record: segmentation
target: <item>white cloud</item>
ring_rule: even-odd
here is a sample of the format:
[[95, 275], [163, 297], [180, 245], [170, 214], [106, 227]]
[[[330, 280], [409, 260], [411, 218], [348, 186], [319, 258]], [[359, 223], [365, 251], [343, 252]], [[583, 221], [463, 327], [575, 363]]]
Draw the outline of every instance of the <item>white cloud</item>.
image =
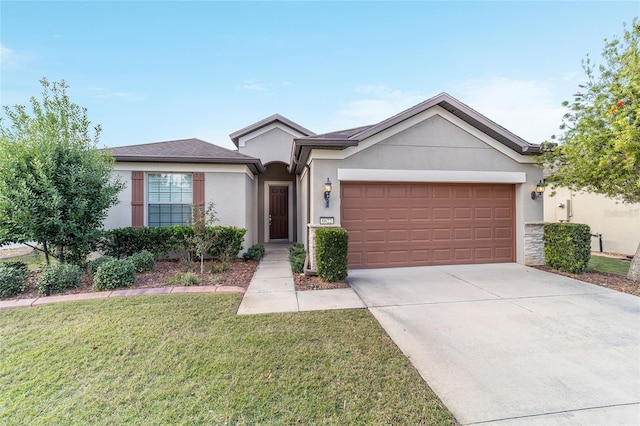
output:
[[360, 98], [349, 102], [336, 112], [334, 122], [334, 129], [343, 128], [355, 127], [377, 123], [394, 115], [414, 105], [423, 101], [428, 97], [423, 94], [416, 92], [404, 92], [400, 90], [395, 90], [382, 85], [374, 85], [372, 86], [366, 86], [355, 89]]
[[566, 111], [561, 105], [564, 94], [558, 92], [564, 88], [570, 91], [572, 86], [565, 81], [556, 86], [549, 82], [517, 80], [502, 78], [468, 80], [459, 84], [452, 95], [490, 119], [515, 134], [532, 143], [540, 143], [549, 139], [551, 135], [558, 133], [562, 117]]
[[248, 80], [250, 81], [246, 81], [241, 85], [238, 87], [245, 90], [258, 91], [266, 91], [267, 87], [264, 85], [254, 80]]
[[11, 49], [0, 43], [0, 66], [3, 68], [15, 68], [19, 66], [25, 58], [24, 56], [17, 53]]
[[95, 94], [94, 96], [98, 99], [114, 99], [141, 100], [145, 97], [138, 93], [134, 92], [113, 91], [109, 89], [100, 87], [91, 87], [91, 89]]

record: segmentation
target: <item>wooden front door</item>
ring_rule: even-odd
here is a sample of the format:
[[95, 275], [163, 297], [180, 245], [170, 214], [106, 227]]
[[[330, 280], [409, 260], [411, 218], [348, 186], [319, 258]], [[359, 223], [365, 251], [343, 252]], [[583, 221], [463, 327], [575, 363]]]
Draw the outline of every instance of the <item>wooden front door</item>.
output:
[[288, 186], [269, 186], [269, 239], [288, 239], [289, 233], [288, 226], [289, 218], [288, 213], [289, 209], [288, 202]]

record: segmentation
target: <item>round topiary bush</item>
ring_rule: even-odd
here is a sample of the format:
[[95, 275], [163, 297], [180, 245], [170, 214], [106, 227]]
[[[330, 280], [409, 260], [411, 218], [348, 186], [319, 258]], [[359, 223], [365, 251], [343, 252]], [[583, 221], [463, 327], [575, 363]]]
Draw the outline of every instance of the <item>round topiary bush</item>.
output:
[[141, 273], [146, 272], [150, 272], [154, 269], [156, 261], [155, 256], [152, 252], [145, 250], [133, 254], [133, 255], [128, 258], [135, 266], [136, 272]]
[[83, 271], [79, 266], [70, 264], [61, 263], [53, 266], [49, 266], [45, 267], [38, 280], [37, 285], [39, 293], [43, 294], [47, 293], [47, 287], [50, 293], [58, 293], [70, 288], [76, 288], [80, 286]]
[[87, 267], [87, 271], [93, 276], [96, 272], [99, 266], [103, 265], [103, 264], [115, 259], [114, 257], [110, 256], [103, 256], [90, 261]]
[[9, 297], [20, 293], [25, 290], [25, 283], [24, 281], [27, 275], [26, 268], [23, 269], [7, 263], [0, 263], [0, 297]]
[[117, 288], [130, 286], [135, 280], [136, 269], [134, 264], [129, 260], [120, 260], [114, 259], [99, 266], [94, 276], [93, 285], [93, 289], [97, 291], [109, 290]]

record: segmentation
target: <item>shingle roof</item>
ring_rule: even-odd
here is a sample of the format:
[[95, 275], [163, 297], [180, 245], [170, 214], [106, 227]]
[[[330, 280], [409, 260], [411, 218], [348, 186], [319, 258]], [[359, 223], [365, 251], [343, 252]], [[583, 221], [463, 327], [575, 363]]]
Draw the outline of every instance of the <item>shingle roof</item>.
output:
[[540, 145], [532, 144], [519, 137], [446, 93], [442, 93], [381, 122], [374, 125], [325, 134], [294, 139], [294, 143], [290, 167], [292, 172], [300, 172], [313, 148], [324, 149], [342, 150], [352, 146], [356, 146], [362, 141], [393, 126], [437, 105], [511, 149], [522, 155], [538, 155], [540, 151]]
[[245, 164], [256, 174], [263, 173], [265, 169], [260, 160], [210, 143], [196, 138], [176, 140], [111, 148], [107, 148], [117, 161], [123, 162], [198, 163], [221, 164]]

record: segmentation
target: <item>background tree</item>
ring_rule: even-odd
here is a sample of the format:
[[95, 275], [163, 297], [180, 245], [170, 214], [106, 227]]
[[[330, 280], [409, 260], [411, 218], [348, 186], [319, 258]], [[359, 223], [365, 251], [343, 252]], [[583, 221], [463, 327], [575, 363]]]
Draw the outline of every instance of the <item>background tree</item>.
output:
[[117, 202], [117, 195], [124, 186], [122, 182], [112, 177], [113, 160], [109, 154], [98, 150], [97, 145], [101, 128], [97, 126], [91, 131], [86, 108], [82, 108], [70, 101], [66, 93], [68, 86], [64, 80], [51, 83], [45, 78], [39, 81], [42, 85], [42, 99], [30, 98], [31, 114], [27, 113], [26, 106], [3, 107], [6, 118], [0, 118], [0, 243], [15, 242], [24, 243], [44, 252], [48, 264], [51, 255], [61, 262], [81, 263], [93, 248], [109, 208]]
[[[560, 129], [564, 132], [557, 138], [558, 146], [549, 145], [542, 157], [543, 165], [553, 172], [549, 179], [553, 187], [562, 186], [576, 191], [581, 190], [605, 195], [627, 203], [640, 202], [640, 53], [639, 49], [640, 23], [635, 18], [629, 31], [626, 26], [622, 39], [606, 40], [602, 54], [604, 63], [596, 67], [588, 57], [582, 63], [586, 78], [585, 83], [580, 85], [580, 92], [575, 94], [573, 102], [562, 103], [570, 110], [565, 114]], [[640, 280], [640, 244], [628, 274], [631, 279]]]

